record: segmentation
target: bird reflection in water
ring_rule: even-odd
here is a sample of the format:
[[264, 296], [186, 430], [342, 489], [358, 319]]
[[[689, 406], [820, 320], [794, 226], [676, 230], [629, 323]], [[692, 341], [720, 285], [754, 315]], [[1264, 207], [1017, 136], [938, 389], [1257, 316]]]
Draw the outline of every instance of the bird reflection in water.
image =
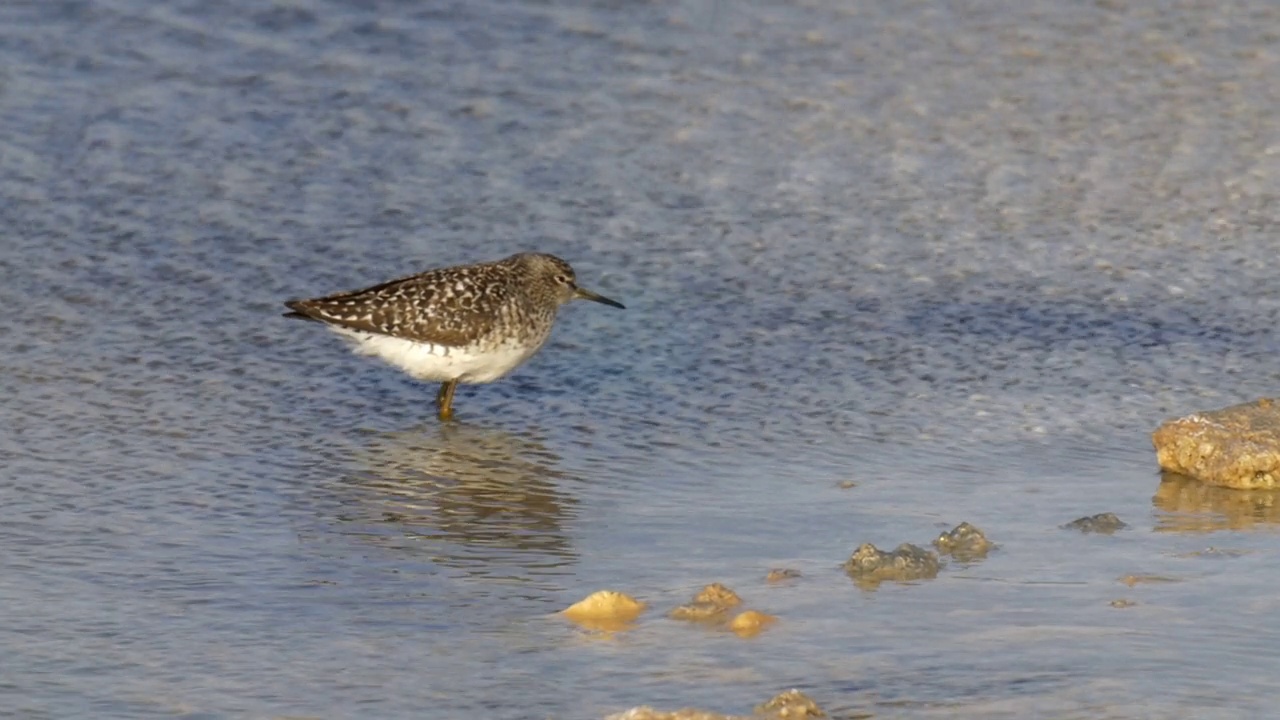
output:
[[574, 478], [557, 469], [559, 458], [534, 438], [514, 435], [500, 430], [461, 424], [450, 424], [374, 435], [353, 457], [360, 471], [350, 482], [360, 495], [359, 502], [347, 507], [342, 520], [361, 524], [383, 544], [428, 554], [433, 562], [489, 577], [528, 579], [535, 575], [562, 575], [577, 558], [563, 524], [574, 516], [576, 499], [563, 493], [560, 486]]
[[1153, 506], [1169, 514], [1159, 518], [1155, 530], [1163, 532], [1201, 533], [1214, 531], [1247, 529], [1261, 525], [1274, 525], [1280, 523], [1280, 490], [1243, 490], [1210, 485], [1196, 479], [1162, 470], [1161, 483], [1152, 499]]

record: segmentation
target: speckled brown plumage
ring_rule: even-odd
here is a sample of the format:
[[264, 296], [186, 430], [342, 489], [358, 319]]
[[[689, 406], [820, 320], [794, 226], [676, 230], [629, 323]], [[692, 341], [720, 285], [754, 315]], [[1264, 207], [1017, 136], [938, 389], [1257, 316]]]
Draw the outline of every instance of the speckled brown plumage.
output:
[[357, 342], [357, 352], [378, 356], [420, 379], [444, 382], [437, 400], [443, 420], [449, 418], [454, 386], [459, 382], [482, 383], [499, 379], [532, 356], [549, 337], [559, 306], [576, 298], [587, 299], [621, 308], [619, 303], [578, 287], [570, 264], [549, 254], [523, 253], [495, 262], [436, 269], [359, 290], [285, 303], [292, 311], [285, 316], [319, 321]]
[[[512, 257], [498, 262], [434, 269], [360, 290], [339, 293], [315, 299], [291, 301], [285, 304], [299, 316], [360, 331], [382, 334], [416, 341], [454, 347], [462, 347], [480, 344], [498, 329], [522, 331], [521, 325], [534, 326], [553, 319], [556, 305], [537, 302], [533, 293], [517, 291], [530, 273]], [[524, 323], [502, 323], [513, 319], [524, 318]], [[557, 259], [571, 276], [572, 272], [568, 265]]]

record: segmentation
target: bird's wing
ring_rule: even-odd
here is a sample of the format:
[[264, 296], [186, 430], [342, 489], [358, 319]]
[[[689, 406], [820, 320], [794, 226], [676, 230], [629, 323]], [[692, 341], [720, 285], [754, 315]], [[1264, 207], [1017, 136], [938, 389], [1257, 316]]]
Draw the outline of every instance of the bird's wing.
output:
[[473, 274], [462, 268], [443, 268], [395, 280], [361, 290], [339, 293], [319, 298], [285, 302], [292, 311], [287, 317], [300, 317], [354, 330], [403, 338], [420, 342], [456, 347], [469, 345], [486, 336], [494, 329], [497, 312], [509, 299], [508, 287], [502, 282], [477, 283]]

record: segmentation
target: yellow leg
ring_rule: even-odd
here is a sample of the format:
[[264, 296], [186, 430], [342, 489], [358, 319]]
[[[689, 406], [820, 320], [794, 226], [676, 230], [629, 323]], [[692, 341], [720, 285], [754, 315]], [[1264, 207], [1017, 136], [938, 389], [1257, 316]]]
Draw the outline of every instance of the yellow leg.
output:
[[442, 421], [450, 421], [453, 417], [452, 402], [458, 382], [455, 380], [442, 383], [436, 401], [438, 408], [438, 418]]

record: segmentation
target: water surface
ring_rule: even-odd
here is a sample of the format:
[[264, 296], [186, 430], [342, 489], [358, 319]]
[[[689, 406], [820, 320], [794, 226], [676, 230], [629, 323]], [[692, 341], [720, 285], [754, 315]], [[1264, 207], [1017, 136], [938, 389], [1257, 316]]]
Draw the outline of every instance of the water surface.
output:
[[[1280, 168], [1275, 7], [1265, 2], [717, 3], [146, 2], [142, 0], [9, 3], [0, 9], [0, 304], [0, 603], [0, 704], [16, 717], [595, 718], [639, 704], [737, 712], [795, 685], [831, 711], [899, 718], [1259, 718], [1275, 704], [1277, 542], [1274, 498], [1160, 482], [1148, 434], [1163, 418], [1275, 393], [1279, 293], [1273, 275]], [[529, 248], [564, 255], [588, 287], [627, 303], [627, 312], [572, 305], [543, 354], [502, 383], [459, 391], [455, 426], [433, 421], [433, 390], [350, 352], [315, 326], [280, 319], [281, 300], [358, 287], [431, 266], [494, 258]], [[925, 542], [965, 519], [1001, 545], [983, 563], [953, 563], [933, 581], [860, 590], [837, 567], [859, 543]], [[781, 622], [751, 641], [661, 618], [708, 581], [722, 581]], [[606, 637], [580, 631], [552, 613], [600, 587], [630, 591], [653, 605], [633, 631]], [[1110, 510], [1131, 525], [1112, 537], [1061, 530], [1070, 519]], [[779, 565], [803, 571], [797, 582], [766, 587], [764, 572]], [[1124, 585], [1128, 574], [1171, 580]]]

